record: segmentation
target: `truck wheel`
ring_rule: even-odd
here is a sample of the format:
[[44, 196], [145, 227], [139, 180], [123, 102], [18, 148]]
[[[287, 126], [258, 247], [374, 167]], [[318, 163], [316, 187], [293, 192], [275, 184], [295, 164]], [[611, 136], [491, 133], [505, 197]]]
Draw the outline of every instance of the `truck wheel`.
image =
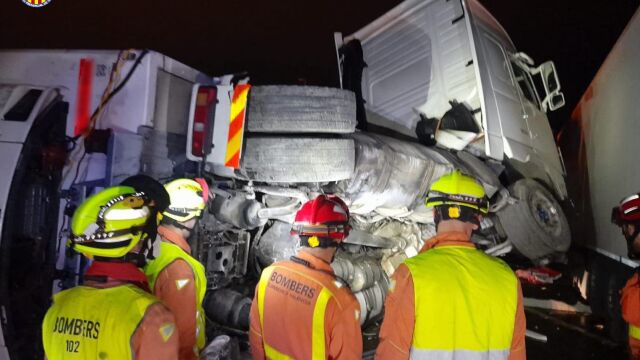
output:
[[277, 86], [258, 86], [252, 87], [249, 96], [247, 119], [247, 131], [262, 133], [351, 133], [355, 131], [356, 123], [356, 104], [354, 92], [334, 88], [306, 86]]
[[283, 183], [327, 182], [348, 179], [353, 175], [355, 163], [355, 151], [353, 139], [321, 138], [314, 137], [304, 138], [272, 137], [248, 137], [246, 141], [246, 146], [242, 158], [242, 169], [250, 180], [266, 182]]
[[507, 207], [497, 213], [502, 225], [509, 239], [520, 253], [532, 260], [538, 260], [554, 253], [564, 252], [569, 248], [571, 240], [568, 222], [560, 205], [549, 191], [540, 184], [532, 179], [521, 179], [509, 187], [510, 193], [520, 201]]

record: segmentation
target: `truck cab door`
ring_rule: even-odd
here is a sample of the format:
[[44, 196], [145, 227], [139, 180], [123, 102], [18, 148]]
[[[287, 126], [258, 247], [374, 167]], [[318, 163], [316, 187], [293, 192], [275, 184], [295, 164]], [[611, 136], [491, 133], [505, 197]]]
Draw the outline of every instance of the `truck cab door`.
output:
[[[511, 73], [508, 54], [503, 44], [490, 30], [479, 26], [479, 35], [482, 51], [478, 51], [478, 66], [482, 88], [486, 119], [482, 119], [487, 133], [491, 158], [499, 158], [494, 150], [499, 148], [495, 142], [502, 141], [503, 155], [527, 163], [531, 149], [531, 140], [530, 131], [517, 86], [514, 82]], [[496, 138], [496, 128], [500, 130], [501, 138]]]
[[540, 159], [539, 161], [547, 166], [553, 167], [554, 172], [563, 172], [555, 139], [546, 114], [542, 109], [542, 103], [539, 95], [539, 91], [535, 88], [535, 83], [531, 75], [529, 66], [516, 58], [511, 56], [511, 66], [513, 70], [514, 82], [522, 99], [523, 115], [527, 122], [530, 132], [532, 149]]

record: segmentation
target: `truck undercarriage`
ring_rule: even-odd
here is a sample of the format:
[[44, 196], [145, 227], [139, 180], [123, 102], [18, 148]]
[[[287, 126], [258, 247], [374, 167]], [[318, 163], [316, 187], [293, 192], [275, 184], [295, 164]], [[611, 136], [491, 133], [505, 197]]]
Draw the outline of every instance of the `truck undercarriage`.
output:
[[[432, 211], [424, 206], [424, 199], [430, 186], [437, 178], [455, 169], [474, 175], [480, 180], [491, 199], [490, 212], [473, 238], [478, 247], [495, 256], [505, 255], [515, 249], [537, 263], [543, 263], [560, 258], [569, 245], [568, 228], [561, 206], [552, 193], [535, 180], [508, 176], [507, 166], [473, 154], [473, 147], [459, 152], [438, 146], [428, 146], [389, 131], [384, 134], [356, 130], [355, 115], [350, 125], [334, 127], [320, 116], [305, 112], [305, 120], [314, 123], [315, 127], [291, 129], [286, 123], [278, 124], [277, 112], [295, 113], [313, 107], [316, 114], [323, 114], [318, 108], [340, 114], [346, 102], [355, 114], [355, 98], [348, 92], [337, 89], [302, 87], [268, 86], [253, 88], [249, 99], [244, 149], [240, 168], [230, 173], [210, 165], [207, 175], [212, 185], [212, 202], [195, 238], [199, 258], [207, 268], [209, 291], [205, 307], [214, 334], [248, 331], [248, 312], [255, 284], [262, 269], [272, 263], [293, 256], [297, 250], [297, 239], [291, 235], [291, 224], [297, 210], [305, 201], [323, 193], [337, 194], [349, 204], [354, 230], [339, 251], [332, 266], [337, 275], [350, 286], [361, 306], [363, 327], [374, 324], [380, 319], [390, 276], [403, 260], [417, 254], [425, 240], [435, 234]], [[260, 128], [251, 124], [257, 110], [251, 106], [260, 103]], [[264, 118], [272, 118], [270, 126], [264, 127]], [[337, 104], [326, 101], [327, 97], [340, 100]], [[278, 105], [270, 108], [267, 96]], [[515, 224], [505, 229], [505, 219]], [[275, 102], [271, 94], [281, 94]], [[522, 238], [525, 230], [532, 235]]]

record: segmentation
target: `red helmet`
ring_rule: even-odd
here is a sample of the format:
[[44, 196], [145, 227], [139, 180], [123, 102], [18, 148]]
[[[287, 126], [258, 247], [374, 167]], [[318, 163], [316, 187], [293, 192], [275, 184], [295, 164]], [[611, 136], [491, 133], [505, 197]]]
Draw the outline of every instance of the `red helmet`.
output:
[[625, 223], [633, 223], [640, 222], [640, 193], [624, 198], [619, 205], [613, 208], [612, 213], [611, 221], [616, 225], [620, 226]]
[[292, 234], [316, 239], [309, 239], [308, 244], [312, 247], [323, 247], [334, 246], [344, 240], [348, 235], [350, 230], [349, 221], [349, 211], [347, 206], [339, 197], [332, 195], [319, 195], [318, 197], [305, 203], [297, 213], [292, 228]]

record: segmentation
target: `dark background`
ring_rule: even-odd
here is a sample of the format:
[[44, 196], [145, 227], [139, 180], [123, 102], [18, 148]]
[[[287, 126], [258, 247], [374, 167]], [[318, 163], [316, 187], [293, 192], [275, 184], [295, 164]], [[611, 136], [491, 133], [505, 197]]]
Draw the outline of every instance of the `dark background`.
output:
[[[249, 70], [254, 84], [277, 83], [299, 83], [333, 86], [338, 84], [332, 33], [337, 30], [349, 35], [396, 5], [399, 1], [274, 0], [270, 1], [156, 0], [54, 0], [43, 8], [29, 8], [19, 0], [0, 0], [0, 48], [151, 48], [212, 75]], [[572, 0], [481, 0], [484, 4], [504, 26], [519, 50], [526, 52], [539, 63], [549, 59], [555, 60], [567, 102], [565, 107], [550, 116], [556, 131], [567, 118], [602, 62], [638, 6], [639, 0], [586, 1]]]

